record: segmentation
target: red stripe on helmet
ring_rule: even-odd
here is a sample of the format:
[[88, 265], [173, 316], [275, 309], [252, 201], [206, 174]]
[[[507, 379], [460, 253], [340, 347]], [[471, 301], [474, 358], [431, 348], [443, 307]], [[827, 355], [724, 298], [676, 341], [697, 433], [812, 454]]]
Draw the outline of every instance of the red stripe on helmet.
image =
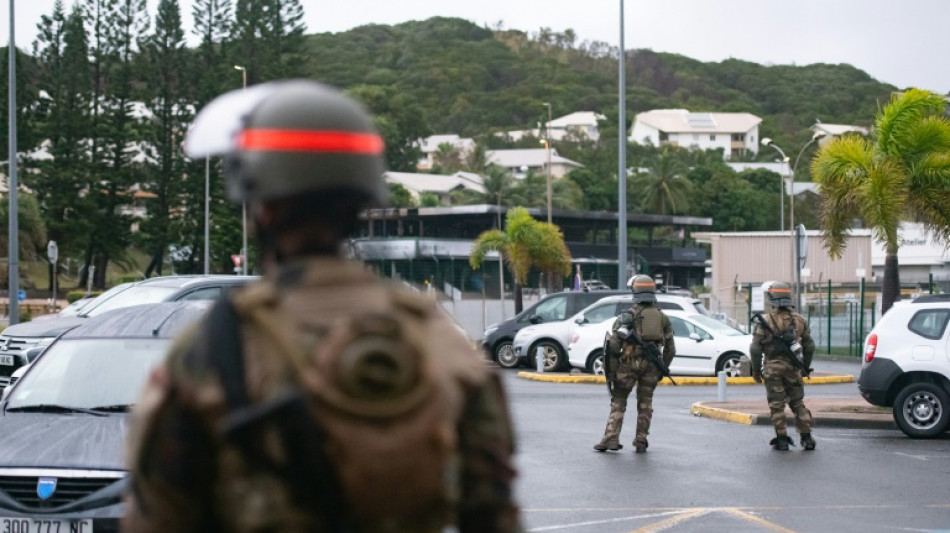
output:
[[768, 290], [768, 292], [781, 293], [791, 293], [791, 289], [777, 288], [773, 288]]
[[238, 139], [238, 147], [247, 150], [321, 152], [330, 152], [375, 155], [382, 153], [384, 149], [384, 143], [381, 137], [372, 133], [361, 133], [337, 131], [314, 131], [263, 129], [252, 129], [242, 131]]

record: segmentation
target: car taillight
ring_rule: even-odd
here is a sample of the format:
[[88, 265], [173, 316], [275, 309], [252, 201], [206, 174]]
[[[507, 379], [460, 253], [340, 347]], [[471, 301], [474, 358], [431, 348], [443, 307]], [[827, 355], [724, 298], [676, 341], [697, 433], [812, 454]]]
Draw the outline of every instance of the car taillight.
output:
[[876, 350], [877, 346], [878, 338], [876, 334], [873, 333], [868, 336], [865, 349], [864, 359], [866, 363], [871, 361], [874, 357]]

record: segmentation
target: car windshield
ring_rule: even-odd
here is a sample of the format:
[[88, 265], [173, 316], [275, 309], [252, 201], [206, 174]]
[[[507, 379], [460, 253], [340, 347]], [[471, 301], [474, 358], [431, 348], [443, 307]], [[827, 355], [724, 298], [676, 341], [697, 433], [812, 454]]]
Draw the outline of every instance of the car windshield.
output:
[[713, 318], [703, 315], [691, 315], [689, 318], [712, 333], [727, 336], [741, 336], [746, 334], [728, 325]]
[[8, 410], [27, 410], [38, 407], [53, 406], [76, 409], [122, 410], [134, 403], [151, 369], [160, 364], [170, 345], [171, 339], [101, 339], [65, 339], [56, 343], [34, 363], [32, 368], [11, 392], [7, 406]]
[[59, 316], [74, 316], [78, 314], [82, 309], [90, 304], [95, 298], [83, 298], [72, 303], [59, 312]]
[[130, 285], [110, 295], [111, 291], [119, 288], [115, 288], [102, 294], [87, 308], [80, 311], [80, 316], [89, 317], [96, 316], [110, 310], [142, 304], [161, 302], [180, 289], [176, 287]]

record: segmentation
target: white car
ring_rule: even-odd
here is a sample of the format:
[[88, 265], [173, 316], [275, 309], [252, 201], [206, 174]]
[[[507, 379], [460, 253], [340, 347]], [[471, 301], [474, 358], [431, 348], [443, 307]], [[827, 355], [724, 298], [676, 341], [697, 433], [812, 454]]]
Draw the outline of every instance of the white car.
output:
[[891, 407], [895, 422], [906, 435], [915, 438], [937, 438], [950, 427], [950, 313], [950, 295], [926, 295], [909, 302], [898, 302], [886, 312], [866, 338], [863, 362], [858, 384], [859, 392], [870, 404]]
[[573, 328], [583, 328], [616, 317], [622, 309], [630, 306], [633, 296], [627, 295], [605, 297], [588, 306], [567, 320], [537, 324], [519, 329], [512, 342], [512, 348], [516, 356], [522, 359], [532, 368], [536, 367], [535, 357], [538, 349], [543, 351], [543, 368], [545, 372], [557, 371], [568, 366], [566, 346]]
[[[567, 320], [543, 323], [525, 327], [518, 331], [512, 342], [512, 348], [515, 356], [532, 368], [536, 367], [536, 353], [539, 348], [543, 350], [543, 368], [545, 372], [561, 370], [569, 367], [568, 356], [568, 345], [573, 331], [591, 326], [608, 319], [612, 319], [625, 309], [629, 309], [632, 304], [632, 294], [605, 296], [588, 306]], [[709, 315], [700, 300], [682, 296], [661, 293], [657, 295], [657, 306], [664, 311], [681, 311], [690, 314]]]
[[[740, 357], [748, 356], [753, 335], [746, 334], [710, 317], [686, 311], [664, 310], [672, 325], [676, 350], [676, 355], [670, 366], [670, 372], [675, 375], [713, 376], [724, 369], [728, 377], [740, 376]], [[569, 344], [569, 360], [571, 365], [594, 374], [603, 374], [603, 346], [605, 338], [612, 326], [614, 318], [583, 328], [577, 328], [572, 334]]]

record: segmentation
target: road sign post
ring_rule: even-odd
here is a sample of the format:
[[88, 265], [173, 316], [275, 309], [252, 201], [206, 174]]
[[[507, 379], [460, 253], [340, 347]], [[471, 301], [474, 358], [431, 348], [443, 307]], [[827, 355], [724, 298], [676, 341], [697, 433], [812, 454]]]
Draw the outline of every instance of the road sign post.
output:
[[58, 247], [56, 241], [50, 240], [47, 248], [48, 258], [52, 266], [52, 289], [51, 312], [55, 313], [57, 309], [56, 301], [57, 299], [57, 273]]

